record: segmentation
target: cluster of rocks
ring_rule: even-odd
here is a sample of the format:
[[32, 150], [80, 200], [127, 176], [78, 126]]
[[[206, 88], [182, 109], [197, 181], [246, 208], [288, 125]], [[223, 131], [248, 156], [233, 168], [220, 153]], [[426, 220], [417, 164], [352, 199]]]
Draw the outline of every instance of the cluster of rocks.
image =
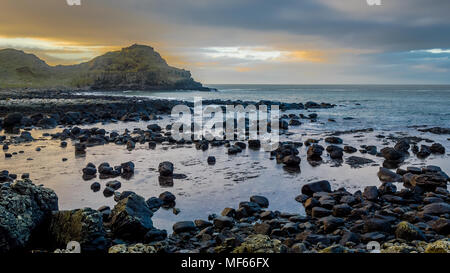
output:
[[85, 168], [82, 169], [83, 176], [82, 176], [84, 180], [90, 180], [96, 177], [98, 172], [100, 179], [105, 179], [114, 178], [120, 176], [123, 178], [128, 179], [134, 174], [135, 166], [133, 162], [129, 161], [117, 166], [112, 167], [109, 163], [105, 162], [100, 164], [98, 168], [91, 162], [87, 164]]
[[[154, 120], [158, 118], [157, 115], [166, 114], [170, 114], [173, 107], [177, 105], [183, 104], [193, 108], [194, 104], [190, 102], [178, 100], [153, 99], [137, 98], [122, 96], [86, 95], [75, 94], [70, 92], [44, 91], [37, 90], [26, 92], [3, 92], [0, 97], [9, 100], [14, 100], [14, 103], [0, 105], [0, 113], [4, 115], [4, 119], [0, 119], [0, 128], [27, 127], [53, 128], [59, 125], [69, 125], [88, 124], [104, 122], [125, 121]], [[310, 101], [305, 103], [287, 103], [272, 101], [262, 100], [258, 102], [235, 100], [206, 100], [202, 101], [202, 105], [218, 105], [222, 106], [229, 105], [242, 105], [246, 107], [253, 104], [257, 107], [261, 105], [267, 105], [270, 110], [270, 105], [277, 105], [281, 111], [294, 110], [321, 109], [333, 108], [335, 105], [323, 102], [319, 103]], [[42, 103], [33, 103], [35, 100]], [[45, 103], [46, 100], [52, 103]]]
[[[402, 177], [411, 177], [409, 187], [398, 191], [395, 184], [398, 177], [386, 178], [379, 187], [371, 186], [352, 194], [343, 188], [332, 190], [332, 185], [327, 181], [319, 181], [305, 184], [296, 200], [303, 205], [306, 215], [295, 214], [269, 210], [269, 200], [262, 196], [252, 196], [249, 201], [240, 202], [238, 208], [225, 208], [220, 215], [210, 215], [207, 220], [184, 221], [173, 224], [173, 234], [168, 236], [167, 231], [155, 228], [151, 219], [154, 212], [161, 208], [174, 208], [176, 196], [169, 192], [164, 192], [158, 197], [152, 197], [147, 200], [133, 192], [126, 191], [116, 195], [114, 208], [102, 207], [97, 210], [87, 208], [69, 211], [58, 211], [56, 195], [51, 190], [36, 186], [26, 179], [13, 182], [9, 179], [1, 183], [0, 208], [0, 224], [2, 229], [1, 248], [2, 252], [42, 249], [64, 248], [69, 241], [79, 241], [83, 252], [101, 252], [122, 253], [129, 252], [152, 253], [162, 252], [249, 253], [291, 252], [295, 253], [318, 252], [348, 252], [368, 252], [367, 243], [377, 241], [382, 245], [382, 252], [450, 252], [450, 195], [446, 188], [449, 177], [437, 166], [428, 166], [421, 169], [408, 167]], [[173, 166], [164, 161], [159, 168], [161, 174], [168, 175], [173, 174]], [[37, 233], [46, 240], [35, 240], [32, 235]]]

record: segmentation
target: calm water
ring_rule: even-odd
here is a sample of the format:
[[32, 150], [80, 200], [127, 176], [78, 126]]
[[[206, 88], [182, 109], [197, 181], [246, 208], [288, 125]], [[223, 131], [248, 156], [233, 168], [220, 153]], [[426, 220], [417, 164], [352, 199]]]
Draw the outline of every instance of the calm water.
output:
[[[32, 135], [40, 140], [29, 144], [11, 145], [8, 153], [23, 151], [9, 159], [0, 158], [0, 170], [6, 169], [15, 174], [29, 173], [33, 182], [54, 189], [58, 195], [60, 209], [74, 209], [82, 207], [98, 208], [103, 205], [115, 206], [114, 198], [105, 198], [101, 192], [94, 193], [89, 189], [92, 182], [99, 181], [103, 188], [110, 179], [82, 181], [82, 169], [89, 161], [97, 165], [106, 162], [115, 165], [131, 160], [136, 164], [136, 173], [130, 180], [116, 179], [122, 181], [122, 187], [119, 191], [132, 190], [146, 198], [158, 195], [167, 190], [176, 195], [177, 206], [182, 212], [175, 216], [171, 210], [160, 209], [153, 217], [155, 227], [167, 229], [170, 233], [172, 224], [177, 221], [200, 219], [206, 219], [209, 213], [220, 213], [224, 207], [237, 207], [239, 202], [247, 200], [252, 195], [264, 195], [270, 199], [270, 209], [304, 214], [303, 207], [294, 200], [306, 182], [328, 179], [334, 188], [345, 187], [350, 191], [362, 190], [367, 185], [381, 185], [376, 174], [383, 158], [357, 152], [353, 155], [371, 158], [376, 163], [362, 168], [352, 168], [346, 164], [339, 165], [324, 154], [324, 162], [319, 166], [311, 166], [306, 159], [306, 147], [300, 148], [301, 172], [289, 173], [281, 165], [270, 159], [269, 154], [263, 151], [246, 150], [241, 154], [229, 156], [224, 147], [211, 147], [206, 151], [198, 151], [191, 145], [176, 146], [160, 145], [153, 151], [146, 145], [137, 144], [135, 150], [127, 151], [125, 146], [112, 144], [88, 148], [86, 157], [75, 157], [72, 141], [67, 148], [61, 148], [58, 141], [42, 136], [44, 132], [62, 131], [62, 127], [52, 130], [33, 130]], [[407, 126], [415, 125], [450, 126], [450, 86], [282, 86], [216, 85], [220, 92], [114, 92], [115, 95], [139, 96], [193, 100], [194, 95], [207, 99], [275, 100], [289, 102], [321, 101], [337, 104], [337, 108], [317, 110], [319, 117], [316, 123], [305, 122], [300, 126], [292, 127], [288, 130], [294, 134], [283, 137], [290, 140], [303, 141], [309, 138], [323, 139], [329, 131], [372, 127], [376, 130], [370, 133], [341, 135], [345, 143], [357, 147], [363, 144], [377, 146], [379, 150], [387, 145], [394, 146], [392, 141], [374, 137], [378, 134], [401, 136], [405, 134], [433, 139], [447, 148], [447, 155], [433, 155], [423, 161], [411, 155], [406, 161], [404, 166], [422, 166], [430, 164], [441, 166], [445, 172], [450, 173], [450, 163], [448, 155], [450, 148], [449, 136], [423, 133]], [[185, 174], [187, 179], [174, 180], [172, 184], [161, 183], [158, 178], [157, 168], [159, 163], [168, 160], [175, 164], [175, 172]], [[109, 132], [137, 128], [145, 129], [150, 122], [141, 122], [98, 124], [83, 127], [103, 127]], [[216, 156], [217, 164], [210, 167], [206, 161], [209, 155]], [[160, 122], [163, 127], [174, 120], [166, 116]], [[334, 118], [337, 122], [329, 122], [327, 118]], [[41, 147], [41, 151], [36, 151], [37, 146]], [[297, 112], [308, 114], [305, 110]], [[69, 160], [62, 161], [63, 156]], [[345, 117], [354, 118], [349, 121]]]
[[[304, 102], [311, 101], [332, 103], [338, 105], [335, 109], [323, 111], [332, 118], [340, 118], [349, 116], [358, 118], [358, 122], [336, 124], [342, 129], [348, 125], [352, 128], [357, 127], [371, 127], [384, 130], [397, 129], [404, 129], [409, 126], [419, 125], [450, 126], [450, 85], [426, 85], [422, 86], [384, 85], [207, 85], [210, 87], [217, 88], [219, 92], [192, 92], [178, 91], [146, 92], [138, 91], [112, 92], [116, 95], [139, 96], [159, 98], [179, 99], [193, 101], [194, 97], [200, 97], [204, 99], [240, 100], [247, 101], [272, 100], [286, 102]], [[335, 129], [331, 123], [329, 129]]]

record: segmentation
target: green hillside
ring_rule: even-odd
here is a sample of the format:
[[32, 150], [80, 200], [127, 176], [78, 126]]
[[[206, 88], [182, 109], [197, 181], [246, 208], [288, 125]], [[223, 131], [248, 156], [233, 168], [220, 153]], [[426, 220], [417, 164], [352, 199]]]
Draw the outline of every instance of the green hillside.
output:
[[152, 47], [141, 45], [134, 45], [118, 51], [109, 52], [88, 62], [69, 66], [50, 66], [32, 54], [28, 54], [22, 51], [11, 49], [0, 50], [0, 88], [55, 88], [97, 90], [126, 90], [189, 89], [202, 90], [206, 89], [199, 83], [193, 80], [189, 71], [169, 66], [165, 60]]

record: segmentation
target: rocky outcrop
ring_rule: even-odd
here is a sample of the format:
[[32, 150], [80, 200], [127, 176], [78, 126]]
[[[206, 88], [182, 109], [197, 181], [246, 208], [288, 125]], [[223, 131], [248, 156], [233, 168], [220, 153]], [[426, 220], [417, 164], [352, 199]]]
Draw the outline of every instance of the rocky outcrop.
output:
[[172, 89], [209, 91], [209, 88], [204, 87], [193, 79], [189, 71], [169, 66], [159, 53], [149, 46], [135, 44], [119, 51], [109, 52], [88, 62], [75, 65], [63, 66], [65, 65], [51, 66], [32, 54], [27, 54], [22, 51], [11, 49], [0, 50], [0, 79], [4, 82], [2, 87], [13, 86], [17, 87], [52, 88], [56, 86], [60, 89], [107, 90], [165, 90]]
[[147, 233], [148, 232], [153, 229], [153, 223], [151, 219], [153, 215], [144, 198], [138, 195], [133, 193], [126, 198], [119, 201], [111, 212], [111, 220], [108, 225], [115, 236], [118, 238], [130, 240], [142, 240]]
[[58, 210], [58, 198], [53, 190], [34, 185], [31, 181], [27, 180], [17, 181], [12, 184], [8, 182], [0, 184], [0, 252], [20, 251], [29, 246], [33, 234], [38, 230], [45, 225], [50, 216], [52, 211]]
[[106, 251], [108, 244], [105, 238], [106, 233], [103, 224], [103, 217], [101, 212], [88, 208], [69, 211], [62, 211], [54, 212], [51, 218], [49, 229], [49, 238], [55, 247], [65, 247], [71, 240], [80, 243], [82, 252], [93, 252]]

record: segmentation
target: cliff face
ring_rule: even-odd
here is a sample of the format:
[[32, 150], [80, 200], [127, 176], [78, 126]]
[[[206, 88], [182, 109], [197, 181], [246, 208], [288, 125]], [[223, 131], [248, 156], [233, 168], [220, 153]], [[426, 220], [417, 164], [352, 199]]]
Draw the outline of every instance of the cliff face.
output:
[[0, 50], [0, 88], [15, 87], [84, 89], [89, 90], [161, 90], [176, 89], [209, 90], [200, 83], [193, 80], [190, 71], [169, 66], [165, 60], [152, 47], [140, 45], [134, 45], [119, 51], [109, 52], [88, 62], [76, 65], [64, 66], [50, 66], [34, 55], [11, 49]]

